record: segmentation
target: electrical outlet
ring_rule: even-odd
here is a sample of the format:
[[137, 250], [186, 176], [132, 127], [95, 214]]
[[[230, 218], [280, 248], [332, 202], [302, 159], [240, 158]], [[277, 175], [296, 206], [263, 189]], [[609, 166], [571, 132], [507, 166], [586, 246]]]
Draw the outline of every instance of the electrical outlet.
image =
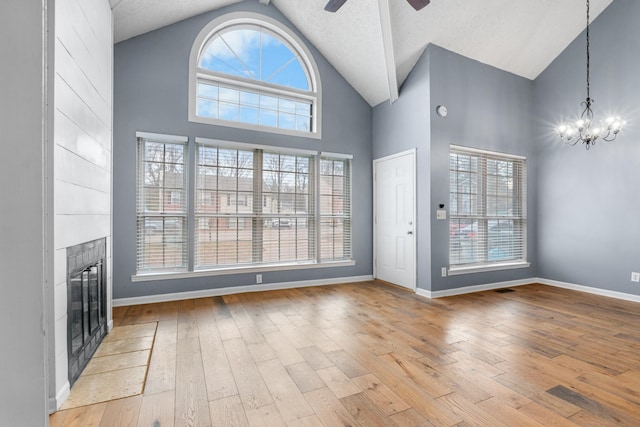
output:
[[447, 269], [446, 267], [442, 267], [441, 270], [441, 276], [443, 277], [447, 277]]
[[634, 282], [640, 282], [640, 273], [638, 272], [632, 272], [631, 277], [631, 281]]
[[256, 274], [256, 282], [257, 284], [261, 284], [262, 282], [262, 274]]

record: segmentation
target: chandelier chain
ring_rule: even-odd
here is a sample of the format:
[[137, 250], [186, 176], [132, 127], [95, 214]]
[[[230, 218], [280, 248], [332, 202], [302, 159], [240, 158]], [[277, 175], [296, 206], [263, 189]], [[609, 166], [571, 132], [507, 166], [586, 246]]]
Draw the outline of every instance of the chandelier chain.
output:
[[589, 103], [591, 102], [590, 93], [590, 33], [590, 28], [589, 30], [590, 24], [590, 4], [589, 0], [587, 0], [586, 3], [587, 8], [586, 19], [587, 23], [586, 28], [586, 74], [587, 96], [587, 102]]

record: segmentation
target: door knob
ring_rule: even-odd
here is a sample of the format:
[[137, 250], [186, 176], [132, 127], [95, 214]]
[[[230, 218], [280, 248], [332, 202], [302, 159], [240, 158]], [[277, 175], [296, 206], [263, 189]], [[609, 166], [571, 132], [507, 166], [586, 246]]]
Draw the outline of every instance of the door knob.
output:
[[408, 236], [409, 235], [413, 235], [413, 231], [407, 231]]

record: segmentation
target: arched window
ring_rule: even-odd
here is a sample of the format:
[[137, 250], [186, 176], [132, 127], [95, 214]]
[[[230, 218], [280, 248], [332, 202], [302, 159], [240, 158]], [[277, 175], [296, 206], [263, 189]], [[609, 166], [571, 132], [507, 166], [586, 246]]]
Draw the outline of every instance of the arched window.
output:
[[189, 121], [320, 138], [320, 80], [316, 65], [309, 51], [293, 32], [278, 22], [262, 15], [247, 13], [232, 13], [218, 18], [211, 22], [200, 32], [193, 45], [190, 58]]

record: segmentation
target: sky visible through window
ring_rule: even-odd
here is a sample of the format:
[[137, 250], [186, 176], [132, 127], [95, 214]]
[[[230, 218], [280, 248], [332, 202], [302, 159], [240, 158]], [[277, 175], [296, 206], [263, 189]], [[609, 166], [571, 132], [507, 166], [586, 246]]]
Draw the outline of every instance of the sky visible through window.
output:
[[201, 58], [201, 67], [209, 70], [303, 90], [310, 90], [308, 79], [300, 62], [293, 51], [281, 41], [260, 27], [250, 28], [234, 29], [216, 34], [208, 44]]
[[[304, 66], [294, 49], [269, 30], [256, 25], [241, 24], [224, 29], [214, 34], [206, 44], [199, 60], [199, 66], [202, 71], [198, 81], [197, 94], [197, 116], [232, 122], [238, 122], [267, 127], [306, 132], [312, 132], [312, 100], [295, 91], [311, 92], [313, 90]], [[271, 86], [256, 87], [239, 78], [247, 79], [256, 83], [266, 83], [283, 87], [277, 91]], [[224, 74], [227, 79], [219, 79], [220, 74]]]

